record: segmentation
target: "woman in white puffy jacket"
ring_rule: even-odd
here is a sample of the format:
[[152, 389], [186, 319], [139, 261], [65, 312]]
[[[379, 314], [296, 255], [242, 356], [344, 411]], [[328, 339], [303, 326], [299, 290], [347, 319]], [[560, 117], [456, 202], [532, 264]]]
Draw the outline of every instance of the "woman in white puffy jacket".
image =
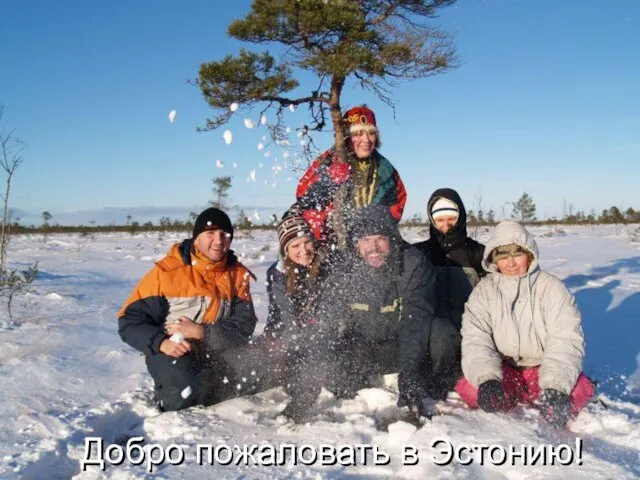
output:
[[465, 306], [462, 325], [462, 367], [464, 376], [456, 386], [456, 390], [470, 407], [479, 407], [488, 412], [511, 409], [519, 402], [539, 405], [543, 417], [556, 427], [564, 426], [571, 415], [577, 414], [588, 402], [594, 393], [594, 386], [582, 372], [584, 353], [584, 339], [581, 327], [581, 316], [574, 297], [557, 277], [540, 270], [538, 262], [538, 248], [531, 234], [521, 224], [505, 220], [497, 226], [485, 249], [482, 266], [493, 274], [484, 278], [472, 292]]

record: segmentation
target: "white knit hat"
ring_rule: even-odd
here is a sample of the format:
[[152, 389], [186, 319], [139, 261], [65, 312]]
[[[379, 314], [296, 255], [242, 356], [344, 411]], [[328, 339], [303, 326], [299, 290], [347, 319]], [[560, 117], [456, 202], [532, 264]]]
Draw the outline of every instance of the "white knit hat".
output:
[[459, 217], [459, 209], [456, 203], [446, 198], [441, 197], [433, 205], [431, 211], [431, 216], [434, 220], [439, 217], [446, 216], [450, 216]]

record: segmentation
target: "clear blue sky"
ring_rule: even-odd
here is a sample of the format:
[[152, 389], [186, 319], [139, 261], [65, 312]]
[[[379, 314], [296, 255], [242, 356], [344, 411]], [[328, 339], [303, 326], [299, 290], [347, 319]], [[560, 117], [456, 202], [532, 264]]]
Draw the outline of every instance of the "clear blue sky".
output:
[[[186, 82], [196, 77], [200, 64], [237, 52], [241, 44], [225, 35], [228, 22], [247, 13], [251, 2], [148, 0], [100, 2], [80, 0], [8, 0], [3, 2], [0, 26], [0, 101], [5, 107], [5, 120], [29, 146], [14, 180], [10, 204], [26, 223], [41, 223], [44, 209], [53, 214], [52, 222], [124, 221], [127, 214], [138, 220], [165, 215], [182, 218], [190, 210], [201, 208], [211, 197], [211, 177], [233, 174], [232, 202], [251, 211], [260, 206], [280, 212], [294, 200], [296, 177], [289, 171], [280, 172], [273, 187], [273, 165], [283, 165], [280, 148], [256, 148], [266, 130], [246, 129], [240, 117], [229, 125], [235, 141], [226, 146], [221, 131], [195, 133], [209, 112], [198, 88]], [[436, 23], [455, 35], [462, 66], [443, 75], [400, 85], [394, 92], [397, 104], [395, 121], [392, 110], [358, 89], [348, 88], [343, 95], [343, 107], [368, 102], [376, 112], [383, 142], [381, 152], [395, 164], [408, 188], [406, 216], [424, 212], [426, 199], [436, 187], [457, 188], [470, 209], [478, 196], [501, 217], [504, 202], [515, 201], [526, 190], [536, 201], [539, 217], [562, 215], [564, 201], [576, 210], [640, 207], [640, 4], [637, 0], [532, 2], [523, 0], [467, 0], [443, 11]], [[305, 122], [303, 110], [286, 117], [293, 128]], [[173, 108], [178, 114], [172, 125], [166, 117]], [[255, 168], [256, 182], [246, 181]], [[319, 146], [328, 147], [331, 139], [324, 138]], [[222, 160], [226, 167], [217, 169], [215, 160]]]

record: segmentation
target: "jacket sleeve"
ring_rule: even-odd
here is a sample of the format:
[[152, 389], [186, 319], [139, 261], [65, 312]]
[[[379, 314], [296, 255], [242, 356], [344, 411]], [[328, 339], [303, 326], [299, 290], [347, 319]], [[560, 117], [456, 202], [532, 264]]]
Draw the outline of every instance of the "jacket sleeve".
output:
[[492, 321], [489, 306], [487, 280], [483, 280], [474, 289], [465, 305], [462, 323], [462, 366], [463, 374], [470, 383], [476, 387], [488, 380], [495, 380], [502, 381], [502, 359], [494, 343]]
[[471, 265], [476, 271], [481, 279], [489, 273], [482, 268], [482, 260], [484, 253], [485, 249], [484, 245], [472, 239], [468, 239], [469, 245], [469, 254]]
[[[333, 200], [333, 194], [338, 187], [339, 183], [334, 180], [330, 174], [330, 168], [333, 167], [333, 151], [329, 150], [316, 159], [307, 170], [299, 182], [296, 191], [296, 201], [301, 208], [305, 210], [314, 210], [323, 209], [329, 205]], [[347, 167], [346, 163], [343, 168]]]
[[[352, 289], [356, 283], [348, 259], [341, 257], [334, 257], [333, 260], [328, 260], [332, 263], [330, 278], [323, 282], [316, 298], [316, 307], [314, 312], [318, 325], [316, 330], [326, 337], [332, 337], [337, 338], [349, 333], [355, 326], [350, 306], [353, 296]], [[342, 263], [338, 262], [337, 258], [341, 258]]]
[[400, 177], [398, 172], [394, 169], [395, 188], [394, 192], [395, 199], [390, 206], [390, 210], [392, 215], [395, 220], [399, 222], [403, 214], [403, 213], [407, 198], [407, 194], [406, 189]]
[[161, 343], [166, 337], [163, 328], [169, 309], [169, 304], [165, 297], [160, 295], [160, 278], [161, 272], [159, 268], [155, 267], [147, 273], [132, 292], [129, 298], [123, 306], [118, 316], [118, 333], [122, 340], [132, 347], [146, 355], [157, 354]]
[[379, 161], [377, 175], [377, 183], [376, 192], [371, 203], [385, 205], [389, 207], [392, 216], [397, 222], [401, 219], [407, 199], [407, 195], [405, 187], [395, 167], [386, 158], [376, 151], [376, 155]]
[[289, 333], [296, 319], [293, 304], [286, 294], [284, 281], [286, 281], [284, 275], [277, 271], [275, 264], [267, 270], [267, 290], [269, 303], [267, 320], [264, 333], [272, 338], [279, 338]]
[[401, 375], [414, 374], [420, 366], [429, 353], [428, 348], [431, 329], [435, 315], [436, 300], [435, 295], [435, 272], [433, 266], [426, 256], [414, 249], [415, 254], [412, 258], [414, 268], [407, 268], [402, 277], [404, 283], [399, 286], [399, 293], [402, 297], [402, 313], [400, 321], [399, 338], [399, 366]]
[[576, 304], [575, 297], [570, 293], [562, 282], [553, 276], [548, 288], [553, 290], [542, 296], [545, 300], [543, 313], [547, 331], [547, 335], [542, 362], [539, 369], [539, 383], [541, 389], [554, 389], [569, 395], [573, 389], [582, 370], [585, 352], [584, 339], [581, 324], [581, 316]]
[[266, 275], [267, 276], [266, 287], [269, 305], [268, 306], [268, 314], [264, 330], [262, 335], [271, 338], [279, 338], [282, 333], [281, 310], [275, 297], [274, 286], [274, 270], [273, 266], [267, 270]]
[[205, 331], [203, 342], [208, 350], [219, 351], [247, 344], [254, 332], [257, 320], [250, 292], [250, 281], [251, 275], [245, 267], [237, 266], [235, 274], [235, 285], [236, 295], [229, 301], [229, 315], [224, 314], [221, 319], [212, 324], [204, 325]]

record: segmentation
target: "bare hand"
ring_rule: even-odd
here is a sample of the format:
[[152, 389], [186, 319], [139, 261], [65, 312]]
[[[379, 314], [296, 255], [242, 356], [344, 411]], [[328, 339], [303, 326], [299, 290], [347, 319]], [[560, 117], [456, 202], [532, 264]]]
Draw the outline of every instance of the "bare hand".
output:
[[164, 327], [166, 333], [170, 336], [176, 333], [182, 333], [185, 339], [200, 340], [204, 338], [204, 327], [201, 325], [194, 322], [187, 317], [183, 316], [175, 323], [166, 324]]
[[185, 340], [178, 343], [167, 338], [162, 341], [160, 348], [160, 352], [166, 355], [171, 357], [178, 358], [188, 353], [191, 349], [191, 344]]

